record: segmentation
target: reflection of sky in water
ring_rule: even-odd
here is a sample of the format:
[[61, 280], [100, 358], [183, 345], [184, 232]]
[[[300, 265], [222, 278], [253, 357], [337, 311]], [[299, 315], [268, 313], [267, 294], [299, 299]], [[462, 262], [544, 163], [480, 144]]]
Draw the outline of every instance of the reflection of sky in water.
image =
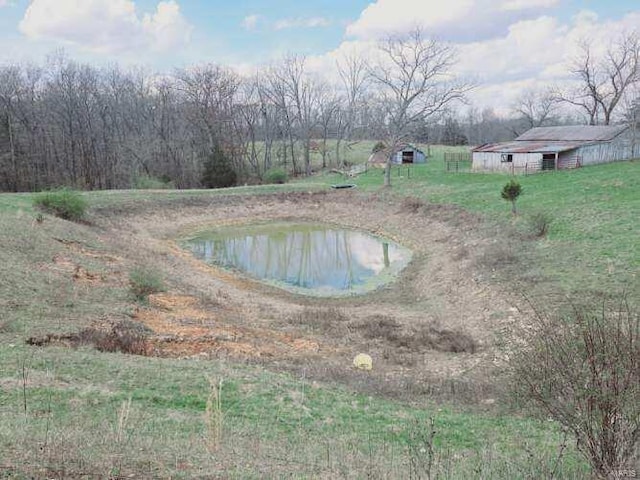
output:
[[258, 279], [281, 281], [293, 286], [308, 288], [328, 288], [340, 290], [348, 290], [365, 282], [397, 262], [405, 264], [408, 259], [408, 252], [397, 245], [357, 231], [329, 229], [305, 225], [268, 228], [261, 226], [252, 233], [248, 229], [232, 232], [226, 236], [215, 234], [190, 240], [189, 245], [195, 256], [207, 262], [238, 269]]

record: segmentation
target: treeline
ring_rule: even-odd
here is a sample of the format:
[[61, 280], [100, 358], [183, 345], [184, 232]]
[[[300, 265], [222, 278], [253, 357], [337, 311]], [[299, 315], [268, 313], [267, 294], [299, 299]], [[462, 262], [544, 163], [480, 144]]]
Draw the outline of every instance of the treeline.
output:
[[499, 117], [491, 109], [459, 108], [472, 85], [450, 73], [457, 60], [451, 47], [426, 38], [418, 28], [406, 38], [391, 38], [379, 45], [377, 57], [369, 61], [359, 55], [344, 56], [336, 65], [332, 81], [310, 73], [304, 57], [292, 55], [260, 69], [252, 76], [244, 77], [221, 65], [207, 64], [160, 75], [134, 68], [126, 70], [117, 66], [99, 67], [76, 62], [57, 54], [41, 65], [21, 64], [0, 66], [0, 191], [34, 191], [60, 186], [88, 189], [134, 188], [149, 180], [178, 188], [215, 187], [258, 181], [273, 167], [282, 167], [292, 174], [311, 174], [313, 167], [343, 167], [345, 146], [362, 139], [381, 140], [391, 149], [407, 141], [456, 145], [473, 145], [512, 139], [532, 127], [566, 123], [609, 124], [612, 120], [625, 122], [637, 129], [640, 125], [640, 37], [628, 35], [609, 49], [606, 57], [596, 64], [587, 45], [575, 72], [577, 87], [565, 92], [547, 86], [523, 92], [512, 107], [512, 118]]
[[[387, 140], [394, 99], [383, 95], [384, 87], [372, 80], [371, 66], [356, 56], [343, 58], [337, 65], [337, 84], [309, 73], [304, 57], [290, 56], [277, 63], [261, 69], [252, 77], [242, 77], [223, 66], [211, 64], [173, 71], [170, 75], [159, 75], [140, 69], [123, 69], [117, 66], [98, 67], [55, 56], [42, 65], [0, 65], [0, 191], [35, 191], [61, 186], [85, 189], [111, 189], [136, 187], [163, 182], [177, 188], [214, 187], [259, 181], [271, 167], [283, 167], [293, 174], [310, 174], [313, 167], [343, 167], [345, 146], [363, 139]], [[520, 119], [505, 121], [486, 109], [480, 114], [471, 109], [466, 117], [449, 108], [406, 124], [401, 136], [407, 141], [457, 145], [474, 144], [513, 138]]]
[[138, 69], [124, 70], [116, 66], [100, 68], [58, 57], [41, 66], [13, 65], [0, 67], [0, 189], [4, 191], [33, 191], [64, 185], [85, 189], [131, 188], [142, 178], [148, 177], [168, 182], [179, 188], [215, 186], [211, 172], [234, 171], [223, 183], [252, 181], [277, 164], [295, 173], [311, 173], [311, 152], [321, 156], [324, 166], [341, 164], [344, 140], [373, 134], [376, 106], [364, 89], [364, 66], [357, 58], [342, 67], [343, 88], [330, 88], [325, 81], [307, 73], [304, 58], [293, 56], [263, 70], [251, 78], [243, 78], [223, 66], [209, 65], [174, 71], [171, 75], [159, 76]]

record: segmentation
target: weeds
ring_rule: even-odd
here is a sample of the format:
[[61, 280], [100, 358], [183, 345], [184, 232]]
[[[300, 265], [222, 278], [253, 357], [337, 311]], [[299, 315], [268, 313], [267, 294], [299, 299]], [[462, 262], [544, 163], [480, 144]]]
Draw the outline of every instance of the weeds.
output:
[[224, 416], [222, 408], [222, 387], [223, 383], [222, 379], [216, 381], [210, 378], [209, 380], [210, 388], [210, 393], [207, 399], [205, 410], [205, 421], [207, 428], [207, 449], [212, 453], [217, 452], [221, 446], [223, 435], [223, 428]]
[[349, 327], [347, 325], [349, 319], [342, 311], [336, 308], [324, 308], [320, 309], [306, 308], [300, 312], [291, 316], [287, 319], [289, 324], [309, 327], [312, 331], [321, 333], [342, 332]]
[[537, 212], [528, 217], [528, 225], [532, 236], [536, 238], [542, 238], [546, 236], [548, 232], [553, 219], [549, 213], [545, 212]]
[[365, 338], [382, 340], [395, 347], [407, 349], [413, 351], [432, 350], [455, 353], [475, 353], [478, 347], [477, 342], [469, 335], [459, 330], [439, 329], [431, 325], [420, 325], [405, 329], [392, 317], [377, 315], [368, 318], [357, 327]]
[[264, 183], [269, 184], [283, 184], [287, 182], [288, 178], [287, 172], [281, 168], [271, 168], [264, 173], [263, 179]]
[[52, 344], [61, 344], [69, 346], [91, 345], [99, 351], [108, 352], [118, 352], [137, 355], [150, 355], [151, 347], [147, 339], [150, 330], [141, 324], [126, 320], [110, 325], [110, 329], [105, 329], [92, 327], [86, 328], [77, 333], [60, 335], [50, 334], [40, 337], [31, 337], [26, 340], [27, 345], [38, 346], [44, 346]]
[[490, 271], [494, 271], [517, 264], [519, 261], [519, 257], [513, 244], [506, 241], [498, 241], [487, 246], [478, 258], [478, 262], [479, 266]]
[[66, 220], [74, 221], [78, 221], [82, 220], [86, 212], [87, 207], [87, 203], [79, 192], [66, 188], [59, 189], [41, 193], [35, 196], [33, 202], [36, 207], [46, 212]]
[[79, 342], [85, 344], [92, 344], [97, 350], [105, 352], [118, 352], [136, 355], [149, 355], [150, 351], [150, 346], [147, 340], [149, 330], [141, 324], [127, 320], [123, 320], [111, 326], [110, 330], [105, 330], [93, 328], [88, 328], [81, 331], [78, 335]]
[[426, 206], [425, 201], [418, 197], [413, 196], [409, 197], [405, 197], [402, 201], [401, 208], [403, 212], [413, 213], [417, 213]]
[[134, 179], [134, 188], [139, 189], [171, 189], [175, 188], [174, 185], [169, 178], [160, 178], [148, 175], [142, 175]]
[[161, 292], [165, 290], [164, 281], [161, 275], [156, 269], [148, 268], [137, 268], [131, 271], [129, 278], [130, 290], [137, 301], [146, 301], [149, 295]]
[[417, 421], [409, 431], [408, 447], [409, 459], [409, 478], [432, 478], [432, 472], [436, 455], [434, 447], [436, 432], [434, 419], [430, 418], [425, 424]]

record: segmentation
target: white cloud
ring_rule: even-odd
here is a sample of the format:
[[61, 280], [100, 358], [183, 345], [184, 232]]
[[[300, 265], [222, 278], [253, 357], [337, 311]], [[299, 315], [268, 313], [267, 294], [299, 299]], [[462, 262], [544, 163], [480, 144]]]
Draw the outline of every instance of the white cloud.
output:
[[143, 30], [147, 39], [151, 41], [151, 48], [158, 51], [167, 51], [177, 47], [185, 45], [189, 43], [193, 28], [181, 14], [179, 6], [174, 0], [159, 2], [155, 14], [145, 14], [142, 23]]
[[309, 18], [287, 18], [276, 21], [274, 25], [274, 30], [279, 30], [293, 28], [310, 28], [325, 27], [330, 26], [331, 22], [327, 19], [323, 17], [311, 17]]
[[251, 30], [255, 29], [260, 18], [260, 16], [256, 14], [252, 14], [252, 15], [247, 16], [243, 19], [242, 24], [243, 27], [247, 30]]
[[[422, 27], [426, 34], [452, 43], [458, 52], [458, 61], [455, 67], [455, 74], [475, 80], [478, 86], [468, 95], [472, 103], [481, 108], [489, 107], [502, 114], [508, 114], [517, 97], [525, 90], [568, 86], [572, 84], [571, 63], [579, 54], [579, 43], [583, 40], [591, 41], [594, 55], [601, 55], [620, 33], [637, 30], [640, 23], [640, 8], [620, 18], [602, 19], [591, 11], [581, 10], [571, 19], [564, 21], [549, 14], [548, 9], [557, 5], [557, 0], [448, 0], [446, 10], [429, 0], [379, 0], [367, 7], [356, 21], [347, 27], [347, 40], [334, 50], [323, 55], [309, 58], [308, 64], [315, 71], [330, 71], [341, 54], [355, 49], [369, 57], [376, 39], [416, 26]], [[464, 34], [464, 30], [477, 31], [484, 25], [495, 25], [474, 36]], [[407, 18], [415, 19], [413, 24], [408, 23]], [[447, 36], [446, 32], [454, 30], [454, 34]]]
[[463, 17], [474, 5], [474, 0], [451, 0], [444, 2], [437, 0], [380, 0], [369, 5], [361, 14], [358, 20], [347, 27], [347, 35], [360, 38], [378, 37], [390, 33], [396, 33], [400, 29], [404, 30], [418, 24], [425, 29], [436, 26], [446, 24]]
[[359, 18], [348, 26], [346, 32], [348, 36], [363, 39], [379, 38], [391, 34], [398, 34], [418, 26], [433, 36], [450, 41], [472, 41], [489, 38], [505, 33], [508, 26], [519, 20], [534, 18], [556, 4], [558, 0], [448, 0], [444, 2], [440, 0], [377, 0], [362, 11]]
[[502, 3], [501, 8], [503, 10], [522, 10], [534, 8], [548, 8], [556, 6], [559, 2], [559, 0], [506, 0]]
[[183, 46], [189, 42], [192, 27], [182, 15], [178, 3], [173, 0], [168, 0], [159, 2], [154, 13], [145, 13], [141, 19], [136, 11], [136, 4], [131, 0], [33, 0], [27, 9], [19, 27], [20, 31], [29, 38], [55, 40], [91, 51], [106, 53], [139, 50], [165, 51]]
[[620, 19], [614, 20], [599, 20], [597, 16], [591, 12], [582, 11], [568, 23], [563, 23], [556, 18], [545, 16], [532, 20], [518, 22], [510, 26], [507, 35], [485, 41], [458, 45], [459, 57], [458, 72], [464, 75], [475, 76], [479, 79], [479, 86], [472, 94], [473, 101], [484, 106], [492, 106], [503, 111], [508, 109], [523, 90], [534, 87], [541, 88], [552, 86], [562, 87], [572, 84], [571, 63], [580, 55], [579, 42], [588, 39], [593, 47], [592, 52], [596, 57], [603, 54], [621, 32], [630, 32], [640, 24], [640, 11], [631, 13]]

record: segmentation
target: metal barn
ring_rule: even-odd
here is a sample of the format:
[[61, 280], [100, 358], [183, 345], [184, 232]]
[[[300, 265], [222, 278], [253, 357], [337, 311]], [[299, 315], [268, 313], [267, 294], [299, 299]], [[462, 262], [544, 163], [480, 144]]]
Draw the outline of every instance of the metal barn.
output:
[[632, 132], [627, 126], [562, 126], [560, 127], [539, 127], [531, 129], [510, 142], [481, 145], [472, 149], [472, 170], [477, 171], [503, 171], [511, 173], [530, 173], [539, 171], [575, 168], [581, 166], [631, 159], [640, 155], [639, 145]]
[[393, 164], [422, 164], [426, 163], [427, 155], [421, 150], [409, 144], [401, 146], [392, 153], [390, 154], [388, 148], [371, 154], [368, 160], [369, 163], [374, 164], [386, 164], [387, 158], [391, 158]]

